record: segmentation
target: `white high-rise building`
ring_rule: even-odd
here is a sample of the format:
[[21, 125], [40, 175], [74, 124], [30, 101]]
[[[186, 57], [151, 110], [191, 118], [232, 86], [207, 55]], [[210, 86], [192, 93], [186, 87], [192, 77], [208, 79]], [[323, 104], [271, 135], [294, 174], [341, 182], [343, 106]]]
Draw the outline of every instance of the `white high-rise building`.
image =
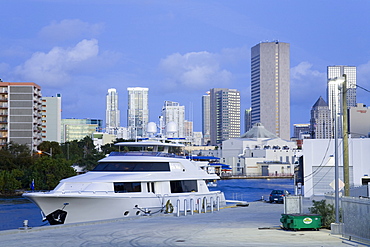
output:
[[120, 112], [118, 108], [118, 94], [115, 88], [110, 88], [112, 89], [108, 89], [108, 92], [106, 98], [106, 132], [110, 134], [117, 134], [117, 131], [120, 126]]
[[[327, 88], [327, 97], [328, 106], [332, 112], [333, 102], [341, 102], [337, 100], [340, 99], [340, 92], [338, 89], [338, 85], [332, 81], [341, 77], [345, 74], [347, 81], [346, 85], [347, 89], [347, 107], [356, 107], [356, 66], [345, 66], [341, 65], [339, 66], [327, 66], [327, 77], [328, 81]], [[336, 109], [339, 110], [340, 108]]]
[[56, 97], [42, 97], [42, 141], [54, 141], [60, 143], [61, 141], [61, 95], [57, 93]]
[[127, 118], [127, 122], [128, 134], [130, 139], [135, 139], [139, 137], [146, 137], [147, 126], [149, 121], [148, 96], [149, 88], [135, 87], [127, 87], [128, 93], [128, 103]]
[[[338, 66], [327, 66], [327, 96], [328, 106], [331, 112], [332, 116], [332, 121], [336, 117], [337, 121], [342, 121], [341, 118], [343, 109], [342, 108], [342, 85], [345, 79], [343, 75], [346, 74], [346, 86], [347, 88], [346, 93], [347, 105], [348, 109], [356, 106], [356, 66], [346, 66], [340, 65]], [[338, 137], [342, 137], [342, 126], [340, 123], [338, 126]], [[334, 121], [331, 125], [334, 126]]]
[[[338, 65], [336, 66], [327, 66], [327, 77], [328, 81], [327, 88], [327, 100], [330, 111], [333, 113], [341, 114], [341, 94], [342, 92], [338, 86], [338, 82], [342, 82], [344, 78], [343, 77], [344, 73], [348, 79], [346, 84], [347, 88], [347, 107], [356, 107], [356, 66], [350, 66]], [[333, 107], [336, 107], [335, 112]]]
[[216, 145], [222, 143], [222, 141], [232, 138], [236, 138], [240, 137], [240, 129], [241, 125], [240, 116], [240, 92], [235, 89], [218, 88], [214, 88], [210, 90], [210, 114], [211, 118], [210, 125], [211, 145]]
[[251, 124], [260, 123], [269, 131], [281, 138], [286, 140], [290, 140], [290, 44], [276, 41], [274, 42], [262, 42], [251, 48], [251, 106], [252, 110], [251, 117]]
[[210, 141], [210, 121], [211, 116], [210, 109], [210, 93], [209, 91], [206, 93], [207, 94], [202, 96], [202, 128], [203, 142], [204, 144], [208, 144]]
[[164, 135], [167, 137], [185, 138], [185, 128], [184, 124], [185, 120], [185, 106], [181, 106], [178, 102], [166, 101], [165, 100], [162, 110], [162, 114], [161, 114], [163, 121], [163, 125], [165, 126], [164, 131]]

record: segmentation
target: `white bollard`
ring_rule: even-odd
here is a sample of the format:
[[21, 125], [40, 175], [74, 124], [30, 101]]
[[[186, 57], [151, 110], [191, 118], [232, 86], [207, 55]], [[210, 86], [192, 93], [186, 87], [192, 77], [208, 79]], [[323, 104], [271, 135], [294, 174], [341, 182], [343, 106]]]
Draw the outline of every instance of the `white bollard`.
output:
[[190, 202], [190, 207], [191, 215], [195, 214], [194, 213], [194, 201], [191, 197]]
[[177, 206], [176, 215], [178, 218], [180, 215], [180, 200], [178, 198], [177, 202]]

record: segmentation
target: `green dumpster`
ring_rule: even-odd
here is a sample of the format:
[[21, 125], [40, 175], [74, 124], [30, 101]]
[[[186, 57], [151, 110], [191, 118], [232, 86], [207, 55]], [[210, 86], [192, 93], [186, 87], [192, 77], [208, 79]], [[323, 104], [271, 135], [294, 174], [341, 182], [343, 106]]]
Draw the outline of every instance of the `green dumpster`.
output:
[[321, 227], [321, 215], [315, 214], [282, 214], [280, 221], [283, 225], [284, 230], [285, 229], [293, 230], [310, 229], [319, 230]]

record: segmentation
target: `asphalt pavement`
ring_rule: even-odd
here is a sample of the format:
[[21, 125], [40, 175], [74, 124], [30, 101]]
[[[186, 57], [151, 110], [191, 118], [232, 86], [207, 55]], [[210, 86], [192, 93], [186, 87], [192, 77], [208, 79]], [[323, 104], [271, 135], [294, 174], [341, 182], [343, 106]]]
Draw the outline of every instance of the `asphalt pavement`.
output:
[[331, 235], [330, 230], [324, 229], [317, 231], [309, 230], [291, 231], [280, 229], [280, 219], [285, 205], [260, 202], [251, 202], [248, 207], [229, 207], [213, 212], [182, 216], [178, 217], [172, 214], [168, 215], [154, 215], [103, 221], [51, 226], [38, 227], [26, 230], [14, 230], [0, 231], [0, 246], [54, 246], [133, 246], [221, 246], [357, 246], [364, 246], [337, 235]]

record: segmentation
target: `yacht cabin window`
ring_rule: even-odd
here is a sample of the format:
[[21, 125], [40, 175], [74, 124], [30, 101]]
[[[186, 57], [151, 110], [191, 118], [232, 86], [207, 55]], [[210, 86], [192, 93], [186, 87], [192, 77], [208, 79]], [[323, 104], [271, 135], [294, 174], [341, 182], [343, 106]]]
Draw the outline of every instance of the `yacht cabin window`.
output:
[[197, 180], [181, 180], [177, 181], [170, 181], [171, 193], [181, 193], [194, 192], [198, 192], [197, 184]]
[[122, 193], [137, 192], [141, 192], [141, 183], [139, 182], [114, 182], [114, 192], [117, 193]]
[[116, 172], [114, 171], [121, 172], [157, 172], [170, 171], [170, 166], [168, 162], [101, 162], [91, 171], [109, 171]]

